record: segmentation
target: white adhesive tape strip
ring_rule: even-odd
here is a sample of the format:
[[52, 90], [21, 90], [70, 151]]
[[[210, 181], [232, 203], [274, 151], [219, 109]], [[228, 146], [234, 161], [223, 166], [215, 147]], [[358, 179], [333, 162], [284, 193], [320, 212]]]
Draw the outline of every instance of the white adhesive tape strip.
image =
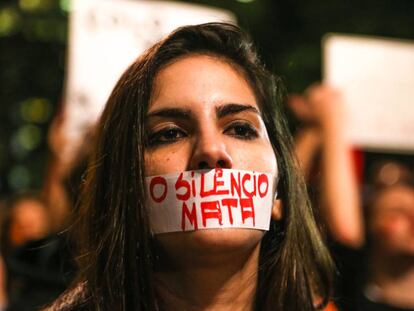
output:
[[152, 233], [164, 233], [219, 228], [249, 228], [263, 230], [269, 230], [271, 211], [275, 197], [275, 176], [265, 173], [228, 169], [215, 169], [211, 170], [199, 170], [165, 175], [146, 177], [147, 203]]

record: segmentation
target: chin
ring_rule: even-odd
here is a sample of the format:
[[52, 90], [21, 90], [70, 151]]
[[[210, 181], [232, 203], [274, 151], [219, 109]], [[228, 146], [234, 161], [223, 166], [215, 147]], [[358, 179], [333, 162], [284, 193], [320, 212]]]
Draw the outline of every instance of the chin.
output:
[[412, 240], [410, 244], [409, 242], [409, 246], [407, 248], [408, 253], [412, 256], [414, 257], [414, 239], [413, 242]]
[[393, 241], [395, 242], [389, 244], [388, 247], [385, 248], [384, 252], [389, 253], [387, 254], [392, 254], [400, 256], [409, 257], [413, 257], [414, 259], [414, 241], [401, 240], [399, 241]]
[[223, 251], [236, 251], [240, 249], [250, 249], [260, 243], [265, 231], [253, 229], [228, 228], [226, 229], [206, 229], [188, 232], [187, 241], [192, 243], [194, 247], [204, 250], [208, 250], [212, 251], [216, 250]]
[[163, 252], [167, 256], [172, 258], [189, 257], [201, 257], [207, 259], [212, 257], [216, 258], [228, 255], [233, 256], [239, 254], [247, 254], [254, 251], [259, 245], [264, 235], [265, 231], [253, 229], [229, 228], [224, 229], [205, 229], [193, 231], [161, 234], [157, 235], [156, 239]]

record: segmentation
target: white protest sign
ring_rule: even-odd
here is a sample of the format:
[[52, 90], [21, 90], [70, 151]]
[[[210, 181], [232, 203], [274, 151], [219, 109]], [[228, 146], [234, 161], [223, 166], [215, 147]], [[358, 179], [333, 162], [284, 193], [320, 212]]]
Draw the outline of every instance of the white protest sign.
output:
[[69, 24], [69, 38], [65, 103], [65, 131], [70, 141], [82, 138], [85, 131], [96, 122], [116, 82], [127, 67], [146, 49], [151, 46], [179, 26], [216, 21], [235, 23], [235, 16], [230, 12], [205, 6], [166, 1], [98, 0], [72, 0]]
[[271, 174], [229, 169], [215, 169], [211, 170], [188, 171], [179, 173], [146, 177], [147, 205], [152, 233], [161, 233], [191, 231], [203, 229], [226, 228], [248, 228], [268, 231], [271, 218], [271, 212], [275, 198], [276, 177]]
[[414, 152], [414, 43], [410, 42], [378, 38], [338, 35], [333, 34], [325, 37], [324, 42], [324, 76], [325, 82], [341, 90], [344, 96], [349, 122], [348, 134], [354, 144], [363, 148], [380, 151]]

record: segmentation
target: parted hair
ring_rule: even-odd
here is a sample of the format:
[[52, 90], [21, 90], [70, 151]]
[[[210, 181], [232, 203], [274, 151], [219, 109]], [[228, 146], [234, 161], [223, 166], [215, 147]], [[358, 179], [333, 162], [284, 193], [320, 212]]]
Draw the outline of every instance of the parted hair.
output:
[[253, 90], [278, 162], [279, 170], [278, 197], [282, 200], [283, 216], [281, 220], [272, 222], [262, 241], [260, 253], [257, 290], [254, 304], [255, 310], [315, 310], [328, 299], [331, 287], [332, 262], [315, 224], [304, 181], [299, 172], [292, 149], [292, 139], [288, 129], [284, 108], [285, 91], [281, 80], [270, 73], [260, 61], [248, 36], [236, 26], [222, 22], [180, 27], [149, 49], [130, 66], [118, 81], [109, 98], [98, 125], [94, 152], [90, 161], [83, 190], [79, 218], [74, 230], [79, 237], [79, 264], [81, 272], [77, 281], [53, 306], [51, 310], [162, 310], [160, 300], [155, 289], [154, 264], [156, 257], [145, 202], [144, 154], [146, 137], [145, 122], [156, 75], [163, 68], [177, 59], [196, 54], [217, 57], [239, 69]]

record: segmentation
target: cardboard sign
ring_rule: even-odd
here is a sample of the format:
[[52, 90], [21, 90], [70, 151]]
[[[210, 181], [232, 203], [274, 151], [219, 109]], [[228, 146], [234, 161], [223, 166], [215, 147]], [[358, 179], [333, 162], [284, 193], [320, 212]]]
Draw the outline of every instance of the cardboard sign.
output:
[[276, 186], [275, 177], [271, 174], [248, 171], [225, 169], [189, 171], [174, 174], [146, 177], [147, 202], [152, 232], [156, 234], [161, 233], [190, 231], [203, 229], [224, 228], [247, 228], [263, 230], [268, 230], [271, 218], [271, 212], [275, 198], [275, 190]]
[[324, 48], [324, 79], [328, 84], [338, 88], [343, 93], [349, 121], [348, 134], [354, 144], [365, 149], [383, 152], [414, 152], [414, 42], [369, 37], [337, 35], [333, 34], [325, 37], [323, 42]]
[[94, 0], [72, 0], [69, 24], [69, 38], [65, 102], [65, 131], [70, 146], [77, 140], [82, 139], [85, 132], [95, 124], [116, 82], [125, 70], [140, 54], [179, 26], [216, 21], [229, 22], [235, 23], [235, 18], [233, 14], [227, 11], [206, 6], [167, 1]]

